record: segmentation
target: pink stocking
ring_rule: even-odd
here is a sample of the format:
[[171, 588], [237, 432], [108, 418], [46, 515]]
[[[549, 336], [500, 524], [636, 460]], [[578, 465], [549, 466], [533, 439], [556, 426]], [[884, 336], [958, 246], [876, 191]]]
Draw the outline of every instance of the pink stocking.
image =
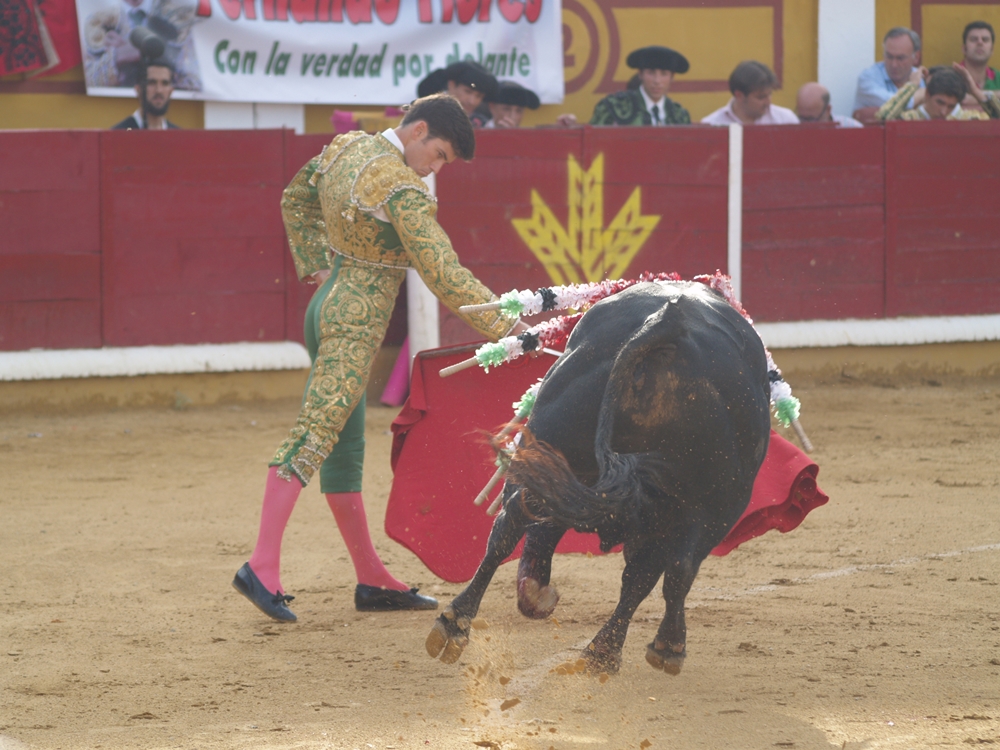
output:
[[354, 565], [357, 579], [359, 583], [381, 588], [400, 590], [409, 590], [409, 586], [393, 577], [385, 567], [374, 548], [370, 536], [361, 492], [354, 493], [328, 493], [326, 497]]
[[278, 467], [270, 467], [268, 472], [258, 537], [249, 565], [260, 581], [269, 591], [283, 594], [284, 590], [280, 582], [280, 552], [282, 536], [302, 487], [296, 479], [284, 480], [277, 476]]

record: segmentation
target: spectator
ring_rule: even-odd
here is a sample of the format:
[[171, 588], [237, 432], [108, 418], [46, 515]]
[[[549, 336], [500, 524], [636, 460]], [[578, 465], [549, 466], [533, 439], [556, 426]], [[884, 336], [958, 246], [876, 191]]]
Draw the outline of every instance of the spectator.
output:
[[614, 93], [599, 101], [595, 107], [590, 124], [595, 125], [644, 126], [656, 126], [680, 124], [690, 124], [690, 115], [686, 109], [669, 98], [667, 94], [675, 75], [686, 73], [689, 69], [689, 62], [683, 55], [669, 48], [660, 46], [651, 46], [635, 50], [627, 56], [626, 65], [638, 70], [639, 86]]
[[472, 117], [473, 123], [479, 127], [488, 128], [519, 128], [525, 109], [537, 110], [540, 105], [540, 100], [535, 92], [513, 81], [505, 80], [499, 82], [495, 93], [487, 99], [485, 106], [481, 106]]
[[417, 95], [421, 98], [444, 91], [457, 99], [466, 113], [471, 117], [486, 98], [494, 93], [498, 84], [497, 79], [483, 66], [471, 60], [455, 62], [442, 69], [435, 70], [418, 84]]
[[[956, 63], [953, 67], [938, 66], [929, 70], [924, 101], [915, 108], [906, 109], [906, 104], [917, 89], [921, 71], [917, 70], [912, 73], [909, 81], [887, 102], [876, 112], [876, 118], [883, 121], [896, 119], [913, 121], [930, 120], [983, 120], [1000, 117], [1000, 102], [993, 96], [987, 94], [975, 84], [969, 71]], [[971, 93], [985, 111], [963, 109], [960, 105], [967, 93]]]
[[728, 104], [702, 119], [702, 123], [714, 125], [745, 124], [798, 124], [799, 120], [795, 113], [788, 109], [772, 104], [771, 99], [772, 94], [777, 85], [777, 78], [768, 66], [756, 61], [743, 61], [735, 68], [729, 78], [729, 90], [733, 94]]
[[168, 121], [166, 117], [174, 87], [174, 67], [166, 60], [161, 58], [145, 63], [139, 70], [139, 80], [135, 87], [136, 94], [141, 105], [131, 116], [113, 126], [112, 129], [178, 129], [178, 126]]
[[[921, 40], [917, 33], [905, 27], [895, 27], [886, 34], [883, 41], [884, 60], [865, 69], [859, 74], [853, 117], [861, 122], [872, 121], [878, 109], [903, 87], [910, 78], [912, 72], [918, 68], [921, 46]], [[918, 91], [908, 106], [915, 107], [921, 103], [924, 95], [924, 91]]]
[[797, 93], [796, 108], [795, 113], [801, 122], [834, 122], [841, 127], [852, 128], [863, 127], [862, 123], [850, 117], [832, 114], [829, 89], [816, 82], [811, 82], [803, 85]]
[[[973, 21], [966, 26], [963, 33], [963, 60], [961, 64], [970, 73], [975, 84], [978, 88], [985, 91], [1000, 90], [1000, 71], [988, 66], [995, 42], [995, 35], [993, 27], [985, 21]], [[975, 107], [979, 105], [970, 91], [963, 102], [964, 106]]]

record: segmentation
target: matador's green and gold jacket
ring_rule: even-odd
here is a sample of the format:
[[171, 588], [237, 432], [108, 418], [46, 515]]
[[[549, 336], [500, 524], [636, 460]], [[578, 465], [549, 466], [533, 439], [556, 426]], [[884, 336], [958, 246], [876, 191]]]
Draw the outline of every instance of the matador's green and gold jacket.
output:
[[[306, 164], [284, 191], [281, 208], [298, 277], [302, 280], [331, 265], [331, 252], [374, 265], [394, 269], [414, 268], [437, 297], [455, 313], [460, 306], [492, 301], [497, 298], [460, 263], [448, 237], [436, 221], [437, 202], [415, 171], [405, 165], [402, 153], [385, 137], [356, 131], [336, 136], [320, 155]], [[461, 315], [472, 327], [493, 341], [504, 336], [513, 323], [498, 312]]]

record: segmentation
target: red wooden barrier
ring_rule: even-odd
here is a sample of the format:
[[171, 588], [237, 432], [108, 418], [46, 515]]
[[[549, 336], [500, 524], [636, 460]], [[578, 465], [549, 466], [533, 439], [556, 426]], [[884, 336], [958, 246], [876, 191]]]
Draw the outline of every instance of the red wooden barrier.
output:
[[882, 128], [847, 129], [820, 127], [761, 126], [744, 128], [743, 183], [743, 300], [756, 319], [764, 321], [882, 317], [884, 313], [884, 137]]
[[655, 129], [649, 128], [585, 128], [585, 158], [591, 164], [598, 154], [605, 154], [604, 202], [605, 226], [609, 223], [637, 186], [642, 186], [641, 207], [643, 215], [659, 216], [657, 226], [627, 268], [612, 273], [612, 277], [633, 276], [642, 271], [676, 271], [686, 278], [727, 266], [728, 133], [725, 128], [700, 127]]
[[959, 123], [889, 123], [886, 128], [887, 241], [886, 265], [889, 282], [886, 289], [886, 312], [887, 316], [976, 314], [1000, 313], [1000, 211], [996, 210], [1000, 184], [1000, 121]]
[[[664, 130], [586, 128], [573, 130], [481, 131], [477, 136], [477, 154], [473, 163], [448, 166], [438, 178], [439, 216], [464, 264], [495, 292], [560, 283], [586, 282], [645, 271], [675, 270], [686, 276], [726, 266], [727, 131], [707, 128], [675, 128], [664, 138]], [[477, 335], [453, 314], [442, 308], [441, 338], [443, 346], [477, 339]], [[656, 225], [645, 239], [630, 246], [625, 240], [642, 234], [643, 223]]]
[[10, 132], [0, 135], [0, 350], [16, 350], [32, 348], [96, 347], [101, 345], [101, 253], [97, 132]]
[[[463, 263], [485, 284], [499, 294], [510, 289], [539, 286], [552, 283], [542, 264], [529, 250], [510, 221], [516, 218], [530, 218], [532, 214], [531, 196], [533, 187], [554, 213], [556, 220], [565, 226], [568, 212], [567, 175], [568, 158], [582, 161], [582, 130], [499, 131], [478, 133], [475, 160], [469, 163], [458, 161], [444, 168], [437, 179], [438, 215]], [[482, 338], [456, 315], [441, 307], [441, 345], [473, 341]]]
[[285, 181], [283, 131], [232, 131], [223, 133], [147, 131], [111, 131], [101, 133], [101, 190], [104, 343], [110, 346], [280, 340], [285, 338], [285, 264], [284, 233], [277, 208]]
[[[301, 339], [302, 316], [312, 289], [296, 282], [278, 209], [281, 191], [297, 170], [328, 142], [329, 136], [295, 136], [290, 131], [126, 132], [0, 132], [0, 350]], [[885, 128], [757, 127], [744, 129], [744, 299], [757, 320], [1000, 313], [1000, 218], [994, 204], [1000, 188], [1000, 123], [892, 123]], [[725, 129], [693, 128], [481, 131], [474, 163], [450, 165], [438, 178], [439, 217], [465, 264], [495, 291], [670, 269], [687, 276], [726, 267], [728, 135]], [[454, 344], [477, 336], [450, 312], [442, 318], [442, 342]], [[394, 341], [403, 339], [402, 317], [397, 314]]]

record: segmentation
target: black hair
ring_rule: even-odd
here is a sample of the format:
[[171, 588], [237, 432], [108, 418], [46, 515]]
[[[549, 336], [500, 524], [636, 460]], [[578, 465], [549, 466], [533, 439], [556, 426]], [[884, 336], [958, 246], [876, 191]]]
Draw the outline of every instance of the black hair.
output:
[[440, 93], [418, 99], [403, 109], [407, 110], [401, 124], [405, 126], [417, 121], [423, 121], [428, 125], [428, 138], [439, 138], [451, 144], [457, 156], [466, 161], [472, 161], [475, 151], [475, 134], [470, 119], [456, 98], [444, 93]]
[[162, 67], [171, 70], [171, 79], [173, 80], [176, 75], [176, 69], [174, 64], [165, 58], [158, 58], [156, 59], [143, 61], [139, 68], [138, 79], [139, 85], [145, 85], [148, 80], [148, 68], [153, 67]]
[[962, 76], [952, 68], [945, 66], [935, 66], [929, 70], [929, 77], [926, 88], [926, 97], [942, 94], [953, 97], [960, 103], [967, 95], [967, 85]]
[[991, 39], [995, 43], [995, 33], [991, 24], [985, 21], [974, 21], [965, 26], [963, 33], [963, 46], [967, 41], [967, 37], [970, 31], [978, 29], [984, 29], [990, 31]]
[[742, 61], [733, 71], [729, 78], [729, 91], [734, 94], [738, 91], [748, 96], [751, 92], [767, 88], [774, 88], [778, 86], [777, 78], [771, 69], [764, 64], [757, 61]]

